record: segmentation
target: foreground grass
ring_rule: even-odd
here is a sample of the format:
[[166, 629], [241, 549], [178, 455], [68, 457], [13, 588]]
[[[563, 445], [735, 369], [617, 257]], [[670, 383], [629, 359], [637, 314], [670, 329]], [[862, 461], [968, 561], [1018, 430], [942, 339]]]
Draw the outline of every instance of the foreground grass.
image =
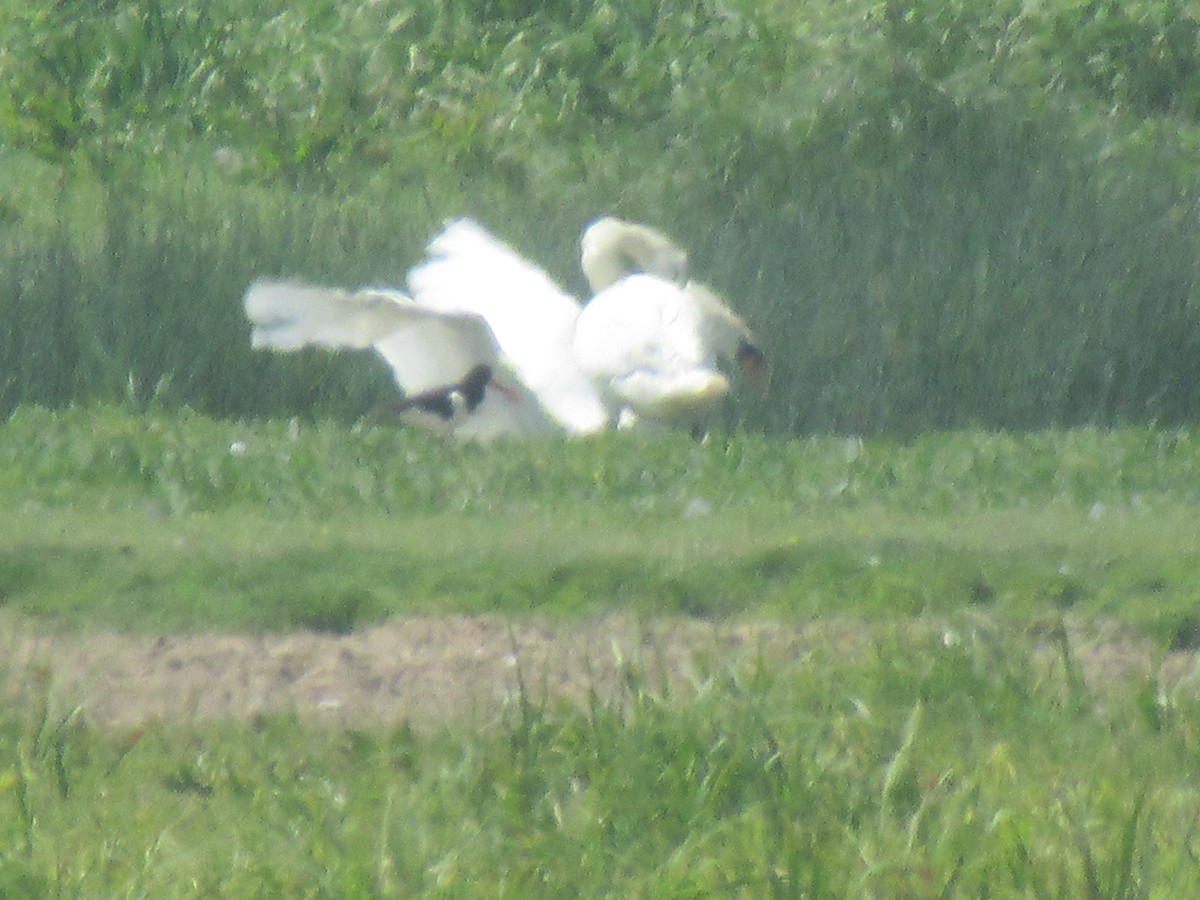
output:
[[816, 633], [804, 656], [736, 664], [701, 654], [692, 690], [667, 687], [651, 656], [626, 668], [623, 684], [574, 707], [525, 689], [486, 730], [457, 723], [328, 731], [285, 716], [228, 724], [155, 723], [127, 733], [99, 730], [52, 692], [52, 672], [28, 680], [20, 701], [0, 711], [0, 894], [7, 896], [857, 896], [1177, 896], [1200, 876], [1197, 800], [1200, 708], [1193, 691], [1138, 674], [1091, 681], [1059, 622], [1101, 623], [1150, 638], [1149, 670], [1171, 650], [1194, 650], [1199, 442], [1191, 432], [1141, 429], [1013, 435], [956, 432], [897, 443], [826, 438], [781, 443], [737, 434], [698, 447], [682, 437], [622, 435], [485, 448], [446, 446], [388, 428], [242, 422], [94, 407], [54, 413], [26, 408], [0, 427], [0, 597], [13, 614], [54, 628], [324, 630], [344, 632], [396, 613], [448, 610], [559, 618], [624, 609], [640, 614], [840, 621], [866, 636], [854, 644]]
[[621, 691], [578, 708], [543, 703], [525, 694], [493, 729], [327, 731], [284, 718], [205, 728], [160, 724], [126, 734], [102, 734], [31, 697], [23, 717], [9, 711], [0, 727], [0, 890], [6, 896], [90, 895], [197, 896], [807, 896], [820, 897], [973, 896], [1175, 897], [1199, 876], [1197, 826], [1198, 706], [1190, 693], [1166, 700], [1145, 683], [1117, 684], [1091, 695], [1067, 665], [1038, 662], [1021, 640], [881, 639], [854, 658], [820, 643], [794, 666], [751, 665], [739, 671], [713, 667], [690, 696], [671, 696], [632, 668]]

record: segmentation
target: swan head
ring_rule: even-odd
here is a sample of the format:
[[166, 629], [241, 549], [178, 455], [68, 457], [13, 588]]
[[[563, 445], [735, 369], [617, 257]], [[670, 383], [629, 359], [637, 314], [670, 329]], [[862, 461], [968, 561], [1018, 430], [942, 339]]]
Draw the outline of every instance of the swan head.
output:
[[654, 275], [682, 285], [687, 281], [688, 262], [687, 254], [661, 233], [650, 227], [610, 217], [602, 217], [586, 227], [581, 240], [581, 266], [594, 294], [631, 274], [640, 273]]
[[766, 394], [767, 379], [765, 357], [750, 329], [742, 319], [729, 309], [715, 292], [706, 286], [695, 282], [688, 282], [683, 289], [701, 313], [705, 343], [719, 356], [729, 362], [735, 362], [760, 394]]

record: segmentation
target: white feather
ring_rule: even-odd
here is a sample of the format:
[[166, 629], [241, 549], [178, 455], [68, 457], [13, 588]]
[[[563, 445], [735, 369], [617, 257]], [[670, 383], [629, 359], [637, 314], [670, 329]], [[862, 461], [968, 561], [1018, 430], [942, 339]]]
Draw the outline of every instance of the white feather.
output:
[[471, 220], [458, 220], [450, 224], [429, 244], [429, 258], [409, 273], [408, 284], [419, 305], [446, 312], [470, 312], [487, 322], [503, 357], [526, 386], [537, 396], [547, 413], [570, 433], [586, 433], [604, 428], [609, 415], [590, 381], [580, 370], [572, 354], [571, 342], [580, 309], [580, 303], [562, 290], [543, 272]]
[[741, 341], [753, 342], [748, 328], [708, 289], [690, 282], [682, 287], [653, 275], [632, 275], [621, 280], [597, 294], [581, 313], [574, 336], [573, 352], [582, 370], [589, 376], [608, 405], [634, 413], [624, 420], [694, 428], [711, 416], [730, 392], [730, 383], [719, 366], [734, 357]]

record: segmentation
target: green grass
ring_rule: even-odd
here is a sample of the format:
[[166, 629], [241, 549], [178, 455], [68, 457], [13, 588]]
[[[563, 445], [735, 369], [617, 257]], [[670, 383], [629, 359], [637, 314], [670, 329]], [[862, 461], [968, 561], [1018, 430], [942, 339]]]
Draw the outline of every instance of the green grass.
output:
[[[0, 713], [0, 896], [1172, 897], [1200, 883], [1195, 678], [1174, 688], [1144, 675], [1090, 684], [1068, 632], [1147, 639], [1149, 665], [1196, 645], [1200, 485], [1197, 176], [1200, 26], [1189, 3], [702, 2], [486, 3], [175, 5], [164, 0], [0, 6], [0, 602], [6, 618], [40, 630], [354, 630], [396, 613], [489, 612], [568, 623], [601, 613], [818, 624], [800, 657], [730, 664], [702, 650], [692, 691], [657, 683], [652, 653], [578, 707], [525, 692], [490, 727], [381, 725], [335, 732], [276, 715], [247, 723], [154, 722], [129, 733], [95, 727], [35, 672]], [[398, 282], [446, 217], [475, 215], [576, 291], [579, 227], [605, 211], [660, 225], [691, 250], [697, 274], [723, 291], [760, 333], [771, 362], [771, 394], [739, 400], [713, 443], [628, 434], [483, 447], [446, 446], [370, 422], [395, 388], [369, 358], [251, 353], [238, 298], [253, 277], [289, 274], [337, 284]]]
[[1200, 538], [1194, 517], [1200, 444], [1190, 432], [1084, 431], [1014, 436], [964, 433], [928, 436], [904, 443], [826, 437], [782, 443], [742, 434], [697, 446], [684, 436], [609, 435], [587, 441], [545, 440], [486, 447], [443, 445], [424, 436], [381, 426], [231, 422], [93, 407], [60, 414], [24, 409], [0, 429], [0, 507], [5, 509], [7, 542], [0, 550], [0, 598], [11, 609], [71, 628], [93, 623], [146, 631], [213, 627], [280, 631], [300, 626], [341, 632], [397, 613], [445, 611], [574, 616], [624, 606], [640, 612], [724, 617], [752, 614], [804, 620], [847, 612], [870, 619], [947, 615], [971, 606], [1006, 619], [1050, 618], [1063, 612], [1122, 618], [1167, 641], [1194, 616], [1198, 579], [1188, 555]]
[[1171, 896], [1196, 879], [1197, 707], [1188, 693], [1166, 701], [1145, 685], [1117, 686], [1096, 697], [1082, 692], [1061, 668], [1033, 662], [1027, 642], [1011, 636], [947, 647], [939, 639], [884, 638], [862, 656], [819, 644], [796, 665], [714, 669], [701, 677], [694, 696], [671, 696], [634, 670], [619, 693], [573, 708], [524, 697], [492, 729], [371, 729], [343, 732], [313, 729], [286, 717], [200, 728], [158, 723], [122, 735], [95, 731], [61, 710], [38, 705], [36, 688], [23, 717], [9, 713], [0, 732], [0, 841], [0, 883], [7, 896], [86, 894], [349, 896], [881, 896]]
[[1199, 613], [1200, 578], [1187, 558], [1200, 533], [1189, 508], [1171, 507], [1149, 514], [1110, 513], [1098, 520], [1060, 508], [923, 515], [871, 507], [851, 511], [799, 512], [761, 505], [692, 520], [677, 512], [634, 514], [620, 504], [603, 503], [580, 513], [562, 509], [498, 510], [496, 515], [334, 516], [318, 521], [249, 510], [166, 518], [141, 511], [99, 514], [44, 509], [6, 512], [8, 541], [0, 556], [0, 593], [5, 607], [64, 629], [105, 626], [147, 632], [216, 628], [280, 631], [301, 627], [343, 632], [401, 613], [497, 613], [566, 618], [626, 607], [646, 616], [680, 615], [721, 618], [764, 615], [798, 621], [849, 614], [870, 621], [959, 615], [964, 609], [1010, 622], [1051, 621], [1061, 614], [1117, 618], [1167, 643]]
[[492, 723], [365, 724], [341, 731], [274, 714], [244, 723], [153, 722], [130, 731], [99, 728], [55, 692], [51, 671], [26, 677], [19, 702], [0, 711], [0, 892], [8, 896], [84, 895], [507, 896], [1172, 896], [1200, 875], [1195, 789], [1200, 743], [1191, 680], [1174, 687], [1135, 672], [1105, 681], [1086, 680], [1074, 634], [1146, 638], [1150, 670], [1171, 651], [1195, 646], [1197, 438], [1191, 431], [1089, 430], [1013, 435], [963, 431], [896, 441], [819, 438], [785, 442], [738, 434], [697, 446], [682, 436], [607, 435], [597, 440], [460, 447], [375, 425], [217, 421], [201, 416], [94, 406], [59, 413], [23, 408], [0, 428], [1, 596], [12, 621], [47, 630], [206, 631], [216, 629], [350, 631], [396, 613], [485, 612], [560, 624], [624, 610], [645, 623], [679, 616], [808, 626], [802, 652], [786, 657], [765, 648], [731, 664], [717, 648], [698, 647], [690, 687], [661, 679], [652, 642], [579, 705], [543, 696], [534, 670]]

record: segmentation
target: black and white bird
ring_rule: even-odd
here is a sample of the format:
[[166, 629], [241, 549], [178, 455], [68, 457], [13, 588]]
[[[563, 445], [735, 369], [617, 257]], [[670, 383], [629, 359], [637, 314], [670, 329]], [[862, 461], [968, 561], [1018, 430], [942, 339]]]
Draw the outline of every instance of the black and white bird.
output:
[[449, 429], [456, 437], [481, 439], [551, 430], [583, 435], [615, 425], [653, 424], [696, 429], [728, 395], [731, 385], [719, 367], [724, 360], [741, 364], [753, 377], [761, 367], [762, 357], [747, 326], [707, 288], [687, 280], [687, 255], [659, 232], [642, 225], [604, 217], [586, 228], [581, 244], [581, 264], [594, 296], [585, 306], [557, 286], [546, 274], [472, 220], [454, 220], [429, 243], [427, 258], [408, 274], [409, 295], [392, 289], [341, 290], [288, 281], [258, 281], [251, 285], [244, 298], [254, 346], [286, 351], [308, 346], [373, 348], [388, 362], [403, 393], [410, 398], [462, 386], [462, 374], [482, 364], [507, 391], [484, 390], [479, 403], [452, 416]]
[[438, 433], [451, 434], [456, 426], [475, 413], [483, 402], [489, 389], [497, 391], [511, 401], [518, 401], [519, 397], [514, 390], [495, 378], [490, 366], [482, 363], [473, 366], [460, 381], [404, 397], [394, 405], [393, 409], [405, 423]]

